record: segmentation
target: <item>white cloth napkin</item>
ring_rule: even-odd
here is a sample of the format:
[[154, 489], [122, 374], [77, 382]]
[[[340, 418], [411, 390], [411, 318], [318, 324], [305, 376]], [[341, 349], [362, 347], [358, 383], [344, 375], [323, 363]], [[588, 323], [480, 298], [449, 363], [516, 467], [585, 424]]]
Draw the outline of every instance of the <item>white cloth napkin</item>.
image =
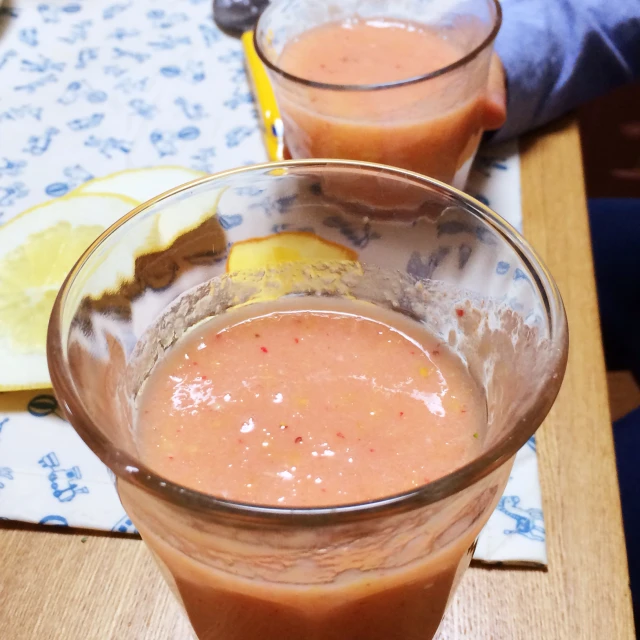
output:
[[[14, 0], [0, 7], [0, 143], [0, 225], [33, 205], [66, 194], [86, 180], [124, 169], [160, 165], [177, 165], [210, 172], [266, 160], [244, 68], [241, 44], [217, 31], [211, 17], [212, 0], [177, 0], [169, 4], [151, 0], [51, 0], [47, 3], [30, 0]], [[121, 506], [108, 471], [58, 413], [50, 390], [0, 394], [0, 517], [35, 523], [135, 533]], [[480, 561], [546, 564], [545, 536], [534, 439], [518, 455], [504, 498], [481, 535], [475, 557]], [[518, 152], [515, 144], [481, 151], [475, 163], [467, 190], [521, 228]]]

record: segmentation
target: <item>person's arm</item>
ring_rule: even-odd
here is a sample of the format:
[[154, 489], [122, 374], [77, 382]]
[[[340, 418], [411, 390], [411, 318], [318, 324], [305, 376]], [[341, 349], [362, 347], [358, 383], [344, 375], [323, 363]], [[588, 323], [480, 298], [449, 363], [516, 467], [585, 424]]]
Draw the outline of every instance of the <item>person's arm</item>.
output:
[[507, 121], [491, 138], [496, 141], [511, 138], [545, 123], [575, 107], [618, 86], [640, 78], [640, 0], [502, 0], [504, 19], [495, 47], [505, 70], [507, 87]]

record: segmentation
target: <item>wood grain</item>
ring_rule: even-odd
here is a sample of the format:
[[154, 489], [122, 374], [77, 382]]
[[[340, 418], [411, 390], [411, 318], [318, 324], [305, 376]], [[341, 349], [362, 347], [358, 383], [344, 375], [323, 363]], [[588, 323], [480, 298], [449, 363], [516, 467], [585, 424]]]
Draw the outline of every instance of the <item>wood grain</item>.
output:
[[180, 608], [161, 577], [147, 549], [139, 539], [127, 537], [86, 532], [72, 532], [54, 528], [45, 529], [21, 525], [2, 523], [0, 527], [0, 619], [1, 637], [14, 640], [191, 640], [193, 636]]
[[[525, 234], [543, 257], [561, 287], [568, 313], [572, 344], [566, 378], [557, 403], [539, 434], [540, 468], [548, 538], [549, 570], [471, 568], [464, 578], [444, 624], [442, 636], [448, 640], [633, 640], [634, 632], [601, 343], [585, 203], [578, 131], [574, 124], [565, 124], [525, 142], [522, 161]], [[187, 624], [140, 540], [0, 523], [0, 626], [3, 638], [14, 640], [132, 640], [187, 640], [192, 638]]]
[[613, 371], [607, 373], [607, 378], [610, 410], [612, 420], [614, 421], [621, 418], [640, 406], [640, 388], [634, 378], [630, 371]]

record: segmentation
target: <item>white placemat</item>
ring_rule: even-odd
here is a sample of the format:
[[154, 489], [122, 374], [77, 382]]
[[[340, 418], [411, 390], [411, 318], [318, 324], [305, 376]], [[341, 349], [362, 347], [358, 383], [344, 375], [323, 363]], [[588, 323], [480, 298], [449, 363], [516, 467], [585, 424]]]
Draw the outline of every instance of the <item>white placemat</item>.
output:
[[[245, 74], [240, 43], [221, 34], [212, 23], [211, 0], [178, 0], [169, 4], [152, 0], [59, 0], [46, 2], [12, 0], [0, 7], [0, 196], [0, 225], [35, 204], [65, 195], [85, 181], [123, 169], [164, 165], [177, 165], [208, 172], [264, 161], [266, 156], [259, 133], [255, 111]], [[107, 470], [59, 415], [51, 391], [0, 393], [0, 517], [27, 522], [133, 533], [134, 529], [121, 506]], [[519, 453], [506, 492], [480, 539], [475, 557], [481, 561], [546, 564], [545, 536], [534, 439]], [[482, 151], [476, 161], [467, 190], [521, 228], [518, 146], [514, 144]]]

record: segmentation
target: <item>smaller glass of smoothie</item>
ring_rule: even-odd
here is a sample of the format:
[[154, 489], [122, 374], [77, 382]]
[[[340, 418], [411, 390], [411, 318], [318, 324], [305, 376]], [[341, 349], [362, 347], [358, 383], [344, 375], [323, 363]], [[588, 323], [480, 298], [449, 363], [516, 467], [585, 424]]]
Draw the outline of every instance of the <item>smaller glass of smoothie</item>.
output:
[[283, 120], [286, 146], [292, 158], [341, 158], [383, 163], [408, 169], [463, 188], [483, 131], [500, 125], [486, 93], [494, 40], [501, 24], [501, 10], [497, 0], [409, 0], [401, 2], [378, 0], [276, 0], [262, 14], [255, 32], [255, 46], [270, 75]]
[[[49, 328], [48, 359], [54, 388], [68, 419], [92, 450], [114, 471], [121, 500], [202, 640], [430, 640], [436, 632], [452, 594], [472, 556], [476, 539], [503, 492], [515, 455], [544, 419], [560, 387], [567, 357], [567, 328], [562, 303], [553, 280], [527, 243], [492, 211], [460, 192], [418, 174], [386, 166], [334, 160], [307, 160], [247, 167], [207, 177], [163, 194], [126, 215], [91, 246], [70, 273], [56, 301]], [[345, 189], [341, 198], [334, 189], [337, 179]]]

